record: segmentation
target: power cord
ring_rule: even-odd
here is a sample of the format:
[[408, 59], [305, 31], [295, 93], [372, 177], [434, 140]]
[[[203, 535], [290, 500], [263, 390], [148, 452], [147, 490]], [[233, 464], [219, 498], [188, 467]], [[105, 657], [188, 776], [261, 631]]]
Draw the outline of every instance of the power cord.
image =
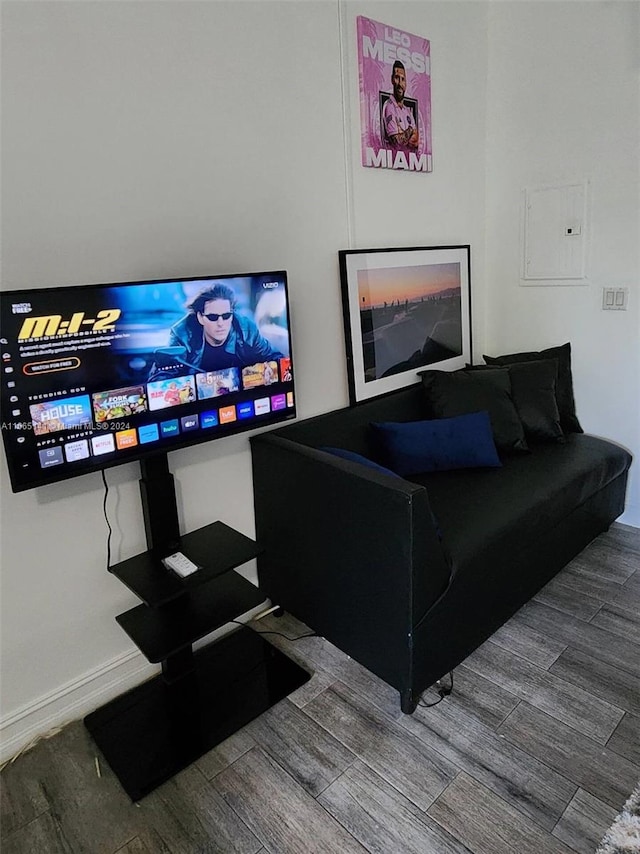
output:
[[449, 672], [450, 680], [450, 685], [446, 686], [440, 684], [440, 680], [437, 680], [435, 684], [438, 686], [438, 691], [439, 699], [432, 703], [425, 703], [418, 700], [418, 705], [425, 708], [431, 708], [438, 705], [444, 699], [452, 693], [454, 685], [454, 680], [453, 671]]
[[[107, 569], [109, 569], [111, 562], [111, 546], [112, 528], [109, 521], [107, 513], [107, 503], [109, 487], [104, 468], [101, 472], [104, 486], [103, 513], [108, 530], [107, 543]], [[260, 631], [253, 629], [257, 634], [264, 635], [274, 635], [279, 636], [291, 642], [299, 641], [306, 638], [317, 637], [317, 633], [312, 632], [295, 637], [290, 637], [281, 632], [273, 631]], [[246, 624], [236, 620], [231, 620], [228, 622], [244, 627]]]
[[[275, 631], [260, 631], [252, 629], [256, 634], [265, 635], [276, 635], [282, 637], [288, 641], [293, 642], [312, 637], [318, 637], [317, 633], [313, 632], [295, 637], [289, 637], [283, 633]], [[230, 620], [229, 622], [236, 624], [246, 628], [246, 624], [236, 620]]]
[[[108, 529], [107, 544], [107, 569], [108, 571], [111, 563], [111, 539], [113, 531], [107, 515], [107, 502], [109, 491], [109, 486], [106, 477], [106, 473], [104, 469], [101, 472], [104, 487], [103, 508], [104, 517]], [[295, 637], [290, 637], [281, 632], [273, 631], [258, 631], [254, 629], [258, 635], [276, 635], [282, 637], [288, 641], [293, 642], [312, 637], [318, 637], [317, 633], [312, 632]], [[245, 623], [235, 620], [228, 621], [244, 627]]]
[[[109, 491], [109, 486], [106, 477], [106, 473], [104, 469], [101, 472], [104, 487], [103, 508], [103, 513], [108, 530], [107, 543], [107, 569], [108, 571], [111, 563], [111, 539], [113, 531], [107, 515], [107, 503]], [[254, 629], [258, 635], [276, 635], [282, 637], [288, 641], [293, 642], [312, 637], [318, 637], [317, 633], [312, 632], [295, 637], [290, 637], [281, 632], [273, 631], [258, 631]], [[228, 622], [244, 627], [246, 624], [236, 620], [231, 620]]]
[[108, 531], [109, 531], [107, 539], [107, 569], [108, 571], [111, 563], [111, 546], [112, 528], [109, 521], [107, 513], [107, 502], [109, 490], [109, 486], [106, 477], [106, 473], [104, 469], [101, 471], [104, 487], [103, 512]]

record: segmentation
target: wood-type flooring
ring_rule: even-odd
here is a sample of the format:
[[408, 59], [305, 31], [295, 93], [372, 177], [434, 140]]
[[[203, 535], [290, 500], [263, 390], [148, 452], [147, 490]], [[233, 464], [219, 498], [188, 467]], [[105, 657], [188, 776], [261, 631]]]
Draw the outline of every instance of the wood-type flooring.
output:
[[[640, 530], [616, 524], [596, 540], [455, 671], [454, 693], [432, 709], [419, 707], [412, 717], [401, 714], [397, 693], [320, 637], [291, 642], [272, 634], [268, 639], [315, 674], [307, 684], [137, 804], [132, 804], [79, 720], [40, 743], [3, 769], [0, 839], [2, 854], [259, 854], [349, 854], [361, 851], [382, 854], [591, 854], [640, 778]], [[308, 630], [290, 615], [263, 618], [254, 628], [298, 635]], [[438, 699], [432, 688], [423, 696], [426, 703]]]

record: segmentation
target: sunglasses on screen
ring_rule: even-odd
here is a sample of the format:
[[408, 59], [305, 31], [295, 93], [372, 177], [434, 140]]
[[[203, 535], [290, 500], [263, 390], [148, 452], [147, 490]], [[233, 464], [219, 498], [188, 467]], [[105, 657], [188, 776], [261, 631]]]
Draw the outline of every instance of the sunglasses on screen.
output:
[[204, 317], [213, 322], [217, 322], [220, 318], [225, 321], [229, 320], [232, 316], [233, 312], [226, 312], [218, 314], [215, 313], [203, 314]]

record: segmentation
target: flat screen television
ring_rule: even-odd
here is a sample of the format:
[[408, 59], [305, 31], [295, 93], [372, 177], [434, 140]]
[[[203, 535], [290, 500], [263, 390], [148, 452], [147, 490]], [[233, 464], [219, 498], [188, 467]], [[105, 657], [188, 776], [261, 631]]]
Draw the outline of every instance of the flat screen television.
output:
[[2, 430], [13, 492], [17, 492], [160, 453], [291, 419], [296, 415], [286, 272], [273, 272], [8, 291], [0, 292], [0, 327]]

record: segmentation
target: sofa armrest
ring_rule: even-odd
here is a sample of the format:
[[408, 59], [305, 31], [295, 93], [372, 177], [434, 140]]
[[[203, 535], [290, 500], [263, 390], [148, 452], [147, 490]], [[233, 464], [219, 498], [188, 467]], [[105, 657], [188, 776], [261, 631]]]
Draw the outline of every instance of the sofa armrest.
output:
[[269, 597], [400, 691], [410, 683], [413, 626], [446, 587], [450, 574], [432, 518], [426, 488], [268, 432], [251, 438], [257, 539], [265, 551], [258, 560], [259, 585]]

